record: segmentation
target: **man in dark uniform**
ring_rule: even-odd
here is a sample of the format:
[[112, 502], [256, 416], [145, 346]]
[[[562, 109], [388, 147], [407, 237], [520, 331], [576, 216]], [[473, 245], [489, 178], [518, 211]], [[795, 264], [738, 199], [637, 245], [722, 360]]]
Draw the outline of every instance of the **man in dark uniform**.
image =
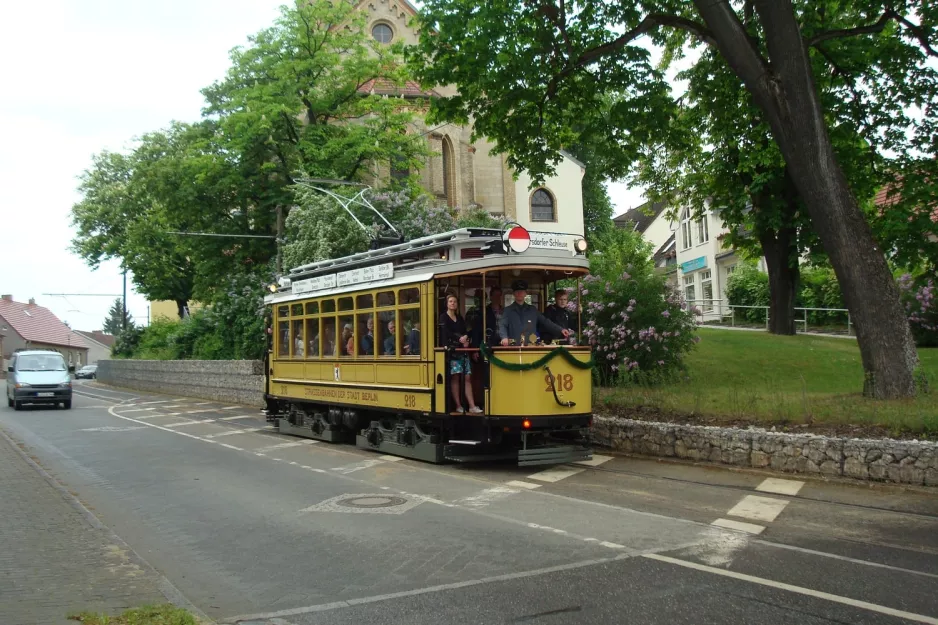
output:
[[[567, 309], [568, 296], [566, 291], [562, 289], [558, 289], [555, 293], [555, 303], [548, 306], [545, 311], [545, 317], [561, 328], [572, 331], [572, 323], [571, 314]], [[560, 334], [555, 334], [549, 331], [542, 333], [543, 342], [548, 343], [563, 338]]]
[[536, 341], [536, 337], [546, 332], [566, 337], [570, 336], [570, 331], [560, 327], [548, 319], [532, 305], [526, 303], [525, 299], [527, 295], [527, 283], [523, 280], [517, 280], [512, 283], [512, 288], [515, 302], [505, 308], [499, 323], [499, 334], [501, 338], [501, 345], [508, 346], [513, 340], [515, 344], [532, 344]]

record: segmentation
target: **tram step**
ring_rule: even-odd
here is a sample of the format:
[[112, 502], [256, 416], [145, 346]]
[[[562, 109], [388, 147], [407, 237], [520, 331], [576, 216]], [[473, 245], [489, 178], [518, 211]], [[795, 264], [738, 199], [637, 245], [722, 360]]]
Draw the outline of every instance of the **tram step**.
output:
[[518, 451], [518, 466], [530, 466], [552, 464], [561, 464], [592, 459], [592, 450], [588, 448], [568, 446], [555, 446], [551, 447], [531, 448]]
[[478, 445], [482, 444], [482, 441], [472, 440], [449, 440], [448, 442], [449, 444], [466, 445]]

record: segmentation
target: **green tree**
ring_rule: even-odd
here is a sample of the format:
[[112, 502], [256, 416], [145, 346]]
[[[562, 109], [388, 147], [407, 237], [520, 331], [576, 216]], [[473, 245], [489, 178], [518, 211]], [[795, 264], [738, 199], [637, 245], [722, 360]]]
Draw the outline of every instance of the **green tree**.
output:
[[[435, 33], [421, 40], [415, 63], [422, 81], [457, 85], [460, 95], [435, 103], [439, 117], [455, 121], [475, 120], [476, 132], [493, 139], [498, 150], [509, 154], [509, 163], [538, 179], [553, 171], [557, 149], [578, 139], [576, 129], [588, 126], [616, 140], [602, 142], [616, 151], [618, 168], [627, 170], [641, 147], [653, 144], [672, 129], [678, 113], [662, 72], [651, 64], [649, 51], [635, 41], [646, 35], [657, 46], [704, 45], [716, 50], [751, 96], [778, 147], [792, 181], [831, 260], [855, 320], [866, 377], [865, 392], [881, 399], [913, 395], [917, 356], [891, 272], [835, 156], [822, 99], [818, 95], [810, 49], [828, 43], [879, 32], [909, 52], [903, 56], [922, 68], [933, 35], [938, 6], [854, 0], [854, 11], [839, 13], [840, 21], [833, 29], [820, 26], [814, 16], [836, 8], [838, 2], [798, 3], [797, 11], [791, 0], [751, 0], [734, 4], [728, 0], [660, 1], [631, 5], [603, 0], [558, 3], [548, 0], [477, 4], [470, 0], [427, 0], [421, 21], [422, 31]], [[599, 105], [613, 94], [617, 99], [608, 109]]]
[[126, 328], [134, 327], [134, 322], [132, 316], [124, 310], [124, 304], [122, 298], [116, 298], [103, 324], [103, 332], [110, 335], [117, 336]]

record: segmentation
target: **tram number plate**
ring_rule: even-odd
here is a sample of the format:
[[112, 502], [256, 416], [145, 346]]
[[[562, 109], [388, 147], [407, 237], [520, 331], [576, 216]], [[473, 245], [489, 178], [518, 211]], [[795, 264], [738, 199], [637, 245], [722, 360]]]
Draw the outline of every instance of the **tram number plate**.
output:
[[560, 391], [572, 391], [574, 387], [574, 383], [572, 374], [560, 374], [553, 376], [550, 374], [545, 374], [546, 392], [552, 392], [555, 388]]
[[416, 407], [416, 396], [411, 394], [405, 394], [404, 399], [405, 407], [412, 408]]

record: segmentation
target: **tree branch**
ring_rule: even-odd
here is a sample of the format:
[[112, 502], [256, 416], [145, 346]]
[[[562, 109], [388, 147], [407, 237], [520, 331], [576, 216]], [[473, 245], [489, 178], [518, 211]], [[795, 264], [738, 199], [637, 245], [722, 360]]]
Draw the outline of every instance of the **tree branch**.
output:
[[889, 22], [893, 20], [900, 21], [900, 16], [891, 7], [886, 9], [880, 18], [874, 23], [853, 28], [824, 31], [813, 36], [807, 39], [806, 44], [808, 47], [812, 47], [827, 40], [852, 37], [867, 34], [874, 34], [882, 31]]
[[575, 63], [575, 67], [580, 67], [594, 60], [619, 49], [623, 47], [640, 36], [660, 26], [667, 26], [688, 32], [707, 45], [715, 46], [716, 42], [710, 30], [704, 25], [689, 19], [673, 15], [655, 13], [648, 15], [635, 27], [614, 40], [586, 51], [579, 56]]
[[926, 31], [926, 27], [922, 25], [916, 25], [903, 16], [898, 16], [898, 21], [904, 25], [918, 40], [921, 46], [929, 56], [938, 57], [938, 53], [929, 41], [928, 34]]

